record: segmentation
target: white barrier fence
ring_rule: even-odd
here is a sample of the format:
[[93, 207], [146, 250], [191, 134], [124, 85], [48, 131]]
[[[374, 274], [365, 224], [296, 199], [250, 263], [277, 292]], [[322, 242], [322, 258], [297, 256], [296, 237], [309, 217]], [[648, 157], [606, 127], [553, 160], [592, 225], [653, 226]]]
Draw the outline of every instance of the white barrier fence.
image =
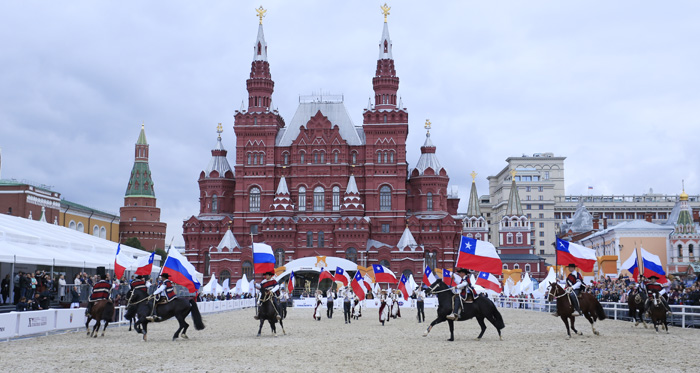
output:
[[[75, 308], [73, 309], [53, 309], [36, 311], [14, 312], [0, 314], [0, 340], [4, 340], [31, 335], [47, 335], [53, 332], [72, 329], [84, 328], [86, 319], [85, 314], [85, 308]], [[204, 314], [221, 312], [253, 307], [255, 303], [254, 299], [229, 300], [197, 303], [200, 313]], [[120, 325], [130, 322], [124, 318], [126, 307], [121, 305], [115, 309], [115, 317], [117, 321], [110, 322], [110, 326], [114, 324]]]
[[[315, 298], [307, 298], [305, 299], [294, 300], [293, 303], [295, 308], [314, 308], [316, 304]], [[380, 302], [375, 299], [366, 299], [360, 302], [363, 308], [379, 308]], [[410, 299], [406, 301], [402, 299], [398, 302], [400, 307], [412, 308], [416, 308], [416, 300]], [[426, 298], [424, 301], [424, 305], [425, 309], [433, 308], [437, 308], [437, 298]], [[333, 305], [334, 310], [343, 308], [343, 299], [339, 298], [334, 300]], [[327, 310], [327, 302], [325, 298], [322, 301], [322, 307]]]
[[[676, 305], [670, 305], [673, 314], [666, 319], [673, 325], [684, 328], [689, 327], [700, 328], [700, 306]], [[527, 299], [491, 298], [498, 307], [523, 309], [544, 312], [554, 312], [556, 305], [554, 302], [549, 302], [543, 299]], [[629, 321], [632, 319], [628, 316], [628, 306], [626, 303], [606, 302], [601, 302], [607, 317], [611, 319]]]

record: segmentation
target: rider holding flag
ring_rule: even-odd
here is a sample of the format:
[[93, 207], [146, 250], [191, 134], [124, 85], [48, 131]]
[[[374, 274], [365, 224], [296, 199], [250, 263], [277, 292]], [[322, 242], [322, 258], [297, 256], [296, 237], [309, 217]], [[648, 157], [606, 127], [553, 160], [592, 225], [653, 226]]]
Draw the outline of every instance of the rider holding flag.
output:
[[567, 286], [573, 290], [569, 295], [571, 303], [575, 308], [580, 317], [582, 313], [579, 302], [578, 297], [581, 291], [581, 287], [583, 284], [583, 279], [580, 273], [576, 272], [576, 265], [572, 263], [568, 265], [570, 272], [566, 280]]
[[[274, 273], [270, 271], [263, 273], [264, 278], [259, 285], [255, 286], [261, 290], [260, 299], [267, 296], [271, 296], [277, 320], [282, 320], [278, 310], [280, 306], [278, 300], [279, 291], [280, 287], [278, 283], [274, 278]], [[255, 319], [258, 320], [259, 318], [256, 311]], [[260, 301], [257, 306], [260, 307]], [[270, 295], [266, 294], [270, 293]]]
[[473, 292], [471, 286], [469, 282], [469, 270], [467, 269], [461, 268], [453, 273], [453, 281], [455, 285], [452, 289], [453, 295], [453, 313], [445, 318], [449, 320], [457, 320], [461, 312], [462, 306], [462, 298], [466, 299], [467, 291]]
[[666, 289], [660, 284], [656, 281], [660, 278], [654, 275], [649, 277], [650, 282], [646, 286], [648, 298], [645, 304], [645, 313], [648, 313], [651, 305], [651, 300], [652, 298], [660, 300], [662, 304], [669, 314], [671, 314], [671, 311], [664, 296], [666, 293]]

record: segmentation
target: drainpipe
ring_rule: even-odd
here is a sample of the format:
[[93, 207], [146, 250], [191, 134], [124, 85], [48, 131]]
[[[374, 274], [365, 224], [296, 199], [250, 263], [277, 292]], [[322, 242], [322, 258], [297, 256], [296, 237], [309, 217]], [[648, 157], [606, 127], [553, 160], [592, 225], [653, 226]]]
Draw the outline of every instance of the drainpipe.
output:
[[[94, 210], [92, 210], [90, 215], [88, 219], [88, 233], [91, 228], [91, 218], [94, 214]], [[90, 234], [89, 232], [88, 234]]]
[[109, 238], [107, 239], [111, 241], [111, 236], [113, 223], [116, 218], [116, 215], [115, 215], [110, 223], [109, 234]]
[[70, 209], [70, 207], [71, 206], [67, 205], [67, 208], [65, 212], [64, 213], [64, 227], [68, 227], [66, 222], [66, 218], [67, 214]]

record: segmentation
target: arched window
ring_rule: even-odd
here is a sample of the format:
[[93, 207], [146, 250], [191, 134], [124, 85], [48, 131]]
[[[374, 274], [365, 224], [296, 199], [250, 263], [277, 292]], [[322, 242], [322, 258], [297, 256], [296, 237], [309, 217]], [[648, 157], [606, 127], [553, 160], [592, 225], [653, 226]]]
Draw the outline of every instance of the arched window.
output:
[[394, 163], [394, 151], [391, 151], [389, 154], [390, 160], [389, 159], [390, 163]]
[[433, 194], [429, 192], [428, 194], [427, 192], [427, 211], [433, 211]]
[[507, 237], [507, 244], [513, 244], [513, 235], [512, 233], [508, 233], [506, 237]]
[[247, 260], [243, 262], [242, 267], [242, 275], [245, 275], [248, 280], [249, 278], [249, 280], [253, 278], [253, 266], [251, 262]]
[[315, 164], [319, 163], [318, 154], [318, 152], [314, 152], [313, 155], [313, 163]]
[[84, 234], [84, 226], [82, 222], [78, 222], [76, 230], [80, 232], [83, 232]]
[[336, 163], [337, 164], [339, 160], [339, 153], [336, 151], [334, 151], [333, 154], [333, 163]]
[[304, 186], [300, 186], [302, 187], [299, 187], [298, 204], [298, 210], [301, 211], [305, 211], [306, 209], [306, 189]]
[[289, 163], [289, 155], [288, 153], [284, 153], [283, 156], [283, 163], [284, 165], [288, 165]]
[[390, 187], [385, 185], [380, 188], [380, 210], [383, 211], [390, 211], [391, 209], [391, 189]]
[[351, 247], [345, 251], [345, 259], [346, 259], [354, 263], [357, 263], [357, 251], [355, 248]]
[[427, 251], [425, 253], [425, 265], [428, 266], [434, 271], [436, 270], [436, 253]]
[[260, 189], [256, 187], [253, 187], [250, 192], [249, 199], [249, 208], [250, 212], [259, 212], [260, 210]]
[[530, 272], [531, 271], [531, 267], [530, 264], [525, 264], [525, 270], [526, 272]]
[[381, 151], [377, 151], [377, 157], [376, 155], [377, 163], [382, 163], [382, 160]]
[[340, 202], [340, 189], [337, 185], [332, 188], [332, 207], [333, 211], [337, 211], [339, 210]]
[[308, 231], [306, 235], [307, 235], [306, 244], [307, 247], [313, 247], [313, 233], [310, 231]]
[[93, 226], [92, 235], [95, 236], [99, 237], [99, 226], [97, 225], [95, 225]]
[[694, 245], [693, 244], [689, 244], [688, 246], [688, 250], [689, 256], [694, 256], [693, 249], [694, 249]]
[[384, 151], [383, 156], [384, 154], [384, 158], [383, 163], [388, 163], [388, 152], [386, 151]]
[[69, 224], [69, 228], [74, 230], [76, 229], [76, 225], [75, 221], [71, 220]]
[[682, 248], [683, 248], [682, 244], [680, 244], [677, 246], [678, 250], [678, 257], [681, 258], [683, 257], [683, 252]]
[[514, 269], [519, 269], [519, 267], [520, 269], [519, 264], [515, 263], [517, 264], [514, 264]]
[[320, 163], [323, 164], [325, 163], [325, 152], [321, 151], [320, 154]]
[[259, 154], [255, 153], [253, 155], [253, 165], [257, 165], [258, 163], [258, 155]]
[[217, 213], [218, 211], [218, 198], [216, 194], [215, 193], [212, 197], [211, 208], [211, 212], [213, 213]]
[[351, 155], [351, 164], [356, 164], [357, 162], [357, 153], [353, 151]]
[[103, 225], [100, 229], [100, 237], [104, 239], [106, 239], [106, 229]]
[[508, 270], [509, 269], [508, 264], [503, 263], [505, 264], [503, 264], [503, 269]]
[[314, 189], [314, 211], [324, 211], [324, 188], [319, 186]]
[[481, 235], [482, 234], [478, 233], [475, 235], [475, 239], [480, 240], [481, 240]]
[[325, 244], [324, 239], [324, 232], [322, 231], [321, 230], [318, 234], [318, 248], [323, 248]]
[[300, 164], [304, 164], [305, 162], [305, 154], [306, 153], [302, 152], [300, 154]]
[[222, 270], [219, 275], [219, 279], [223, 282], [222, 283], [231, 277], [230, 272], [227, 270]]
[[521, 233], [517, 233], [516, 238], [516, 244], [522, 244], [523, 242], [523, 235]]
[[280, 248], [277, 248], [275, 252], [275, 267], [279, 267], [283, 266], [285, 262], [284, 260], [285, 256], [285, 252], [284, 249]]
[[[413, 274], [411, 270], [409, 269], [407, 269], [402, 272], [402, 274], [406, 277], [404, 278], [409, 279], [412, 274]], [[410, 293], [410, 289], [406, 289], [409, 291]]]
[[384, 259], [379, 262], [379, 264], [385, 267], [390, 269], [390, 262], [388, 260]]
[[473, 238], [473, 237], [472, 233], [468, 233], [467, 236], [469, 238]]

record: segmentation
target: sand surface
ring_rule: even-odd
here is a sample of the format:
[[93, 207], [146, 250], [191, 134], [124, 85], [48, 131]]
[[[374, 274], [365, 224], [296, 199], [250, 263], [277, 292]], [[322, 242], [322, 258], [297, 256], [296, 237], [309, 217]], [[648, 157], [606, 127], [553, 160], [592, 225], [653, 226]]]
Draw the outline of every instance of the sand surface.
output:
[[[561, 320], [544, 313], [522, 310], [500, 309], [506, 324], [501, 342], [490, 323], [482, 341], [474, 341], [480, 330], [475, 320], [455, 323], [455, 342], [448, 342], [449, 333], [447, 323], [436, 325], [428, 337], [421, 336], [428, 324], [417, 324], [414, 310], [403, 309], [403, 318], [389, 321], [383, 328], [378, 322], [375, 309], [367, 309], [360, 320], [345, 324], [341, 313], [336, 311], [333, 319], [312, 320], [312, 309], [291, 309], [285, 322], [286, 336], [278, 329], [278, 337], [273, 337], [267, 324], [263, 328], [262, 337], [256, 337], [258, 323], [253, 318], [254, 310], [246, 309], [204, 316], [205, 330], [197, 331], [191, 326], [188, 340], [170, 341], [176, 327], [175, 320], [151, 325], [148, 342], [143, 342], [141, 336], [123, 326], [108, 329], [105, 337], [90, 339], [82, 332], [73, 332], [0, 343], [2, 371], [140, 372], [153, 371], [256, 371], [260, 372], [311, 371], [364, 372], [372, 370], [400, 372], [451, 372], [473, 369], [484, 371], [535, 371], [544, 372], [579, 371], [640, 371], [646, 367], [666, 371], [697, 371], [700, 361], [696, 350], [700, 340], [700, 330], [671, 328], [670, 335], [640, 328], [633, 329], [630, 322], [606, 320], [597, 324], [601, 336], [594, 336], [584, 319], [578, 320], [579, 330], [585, 334], [568, 340]], [[425, 310], [429, 320], [435, 317], [435, 309]]]

